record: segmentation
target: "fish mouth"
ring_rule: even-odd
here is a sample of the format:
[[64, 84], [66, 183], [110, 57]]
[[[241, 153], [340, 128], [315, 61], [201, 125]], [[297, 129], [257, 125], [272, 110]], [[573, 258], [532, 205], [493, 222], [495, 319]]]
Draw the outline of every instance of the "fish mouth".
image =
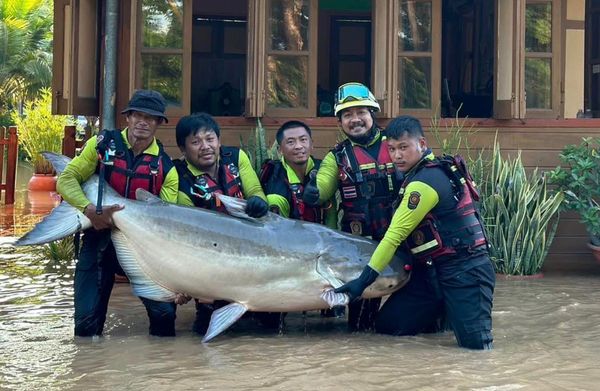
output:
[[363, 297], [368, 298], [374, 298], [383, 296], [388, 295], [396, 291], [404, 286], [408, 281], [408, 275], [405, 273], [399, 275], [382, 277], [378, 277], [375, 282], [368, 287], [363, 293]]

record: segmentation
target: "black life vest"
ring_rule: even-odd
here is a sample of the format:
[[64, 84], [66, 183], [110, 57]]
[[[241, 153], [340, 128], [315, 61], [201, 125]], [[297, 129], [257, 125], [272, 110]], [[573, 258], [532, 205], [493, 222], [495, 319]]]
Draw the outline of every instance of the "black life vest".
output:
[[[259, 178], [264, 189], [277, 189], [279, 194], [286, 198], [290, 206], [290, 218], [300, 220], [324, 224], [325, 220], [325, 212], [331, 205], [330, 203], [321, 207], [312, 207], [305, 204], [302, 198], [304, 188], [310, 179], [309, 176], [305, 176], [303, 183], [290, 184], [286, 170], [280, 160], [269, 160], [264, 162], [261, 168]], [[313, 170], [318, 170], [322, 160], [313, 158], [314, 166]], [[276, 214], [280, 211], [271, 209]]]
[[385, 136], [381, 135], [377, 142], [379, 146], [376, 159], [370, 155], [364, 146], [354, 145], [348, 140], [341, 142], [332, 150], [338, 166], [340, 184], [341, 206], [344, 212], [341, 223], [343, 231], [363, 236], [370, 236], [375, 240], [381, 240], [390, 224], [393, 214], [392, 204], [400, 186], [394, 165], [389, 155], [387, 142]]
[[[135, 199], [135, 192], [139, 187], [155, 195], [159, 195], [166, 174], [172, 167], [171, 159], [164, 151], [162, 144], [157, 140], [159, 152], [156, 156], [145, 153], [134, 156], [132, 150], [127, 147], [120, 130], [102, 130], [97, 137], [97, 147], [99, 163], [96, 169], [97, 174], [100, 170], [100, 165], [104, 165], [104, 179], [121, 195], [130, 199]], [[105, 159], [108, 154], [109, 160]]]
[[484, 229], [475, 202], [479, 200], [479, 193], [462, 157], [458, 155], [454, 156], [445, 155], [431, 160], [423, 159], [407, 177], [403, 183], [399, 193], [398, 205], [403, 198], [405, 189], [417, 172], [422, 169], [437, 167], [441, 168], [451, 182], [456, 204], [454, 209], [443, 214], [430, 212], [408, 237], [405, 242], [409, 250], [416, 259], [422, 261], [433, 261], [439, 257], [474, 254], [487, 251], [487, 242]]
[[218, 165], [218, 179], [216, 180], [206, 173], [195, 177], [188, 168], [186, 160], [175, 160], [174, 163], [179, 175], [179, 189], [191, 199], [195, 206], [221, 212], [226, 212], [225, 208], [214, 194], [224, 194], [233, 197], [240, 198], [244, 198], [238, 164], [239, 164], [239, 148], [222, 146], [220, 150], [220, 155]]

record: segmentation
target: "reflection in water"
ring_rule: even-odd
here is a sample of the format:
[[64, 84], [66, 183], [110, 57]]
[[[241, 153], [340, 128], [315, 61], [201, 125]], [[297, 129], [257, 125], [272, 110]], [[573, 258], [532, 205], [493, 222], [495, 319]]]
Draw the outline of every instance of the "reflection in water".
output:
[[142, 304], [132, 296], [128, 284], [117, 284], [112, 294], [104, 338], [74, 339], [72, 335], [72, 265], [53, 265], [45, 261], [35, 261], [31, 256], [0, 242], [0, 389], [96, 390], [105, 389], [161, 390], [188, 389], [369, 389], [417, 390], [426, 389], [514, 390], [595, 389], [600, 372], [596, 365], [600, 348], [600, 278], [578, 276], [552, 276], [533, 281], [499, 281], [493, 313], [495, 348], [492, 352], [473, 352], [457, 348], [451, 333], [406, 337], [394, 337], [360, 333], [347, 334], [344, 319], [320, 318], [316, 312], [308, 314], [306, 328], [301, 314], [290, 314], [283, 336], [257, 329], [255, 323], [243, 320], [211, 343], [205, 345], [190, 330], [193, 317], [193, 304], [179, 307], [176, 338], [156, 338], [147, 335], [147, 318]]
[[45, 191], [27, 191], [27, 184], [33, 173], [31, 166], [20, 161], [17, 170], [15, 201], [14, 205], [4, 205], [4, 199], [0, 204], [0, 237], [13, 236], [19, 236], [26, 232], [38, 221], [60, 202], [60, 198], [57, 193]]

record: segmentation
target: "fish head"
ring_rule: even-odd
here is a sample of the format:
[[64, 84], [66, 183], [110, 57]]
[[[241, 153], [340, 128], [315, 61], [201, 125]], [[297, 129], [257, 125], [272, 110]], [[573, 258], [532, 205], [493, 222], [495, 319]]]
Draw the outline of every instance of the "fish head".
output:
[[[336, 241], [334, 245], [329, 246], [320, 259], [318, 269], [322, 275], [329, 275], [333, 277], [328, 279], [335, 282], [331, 285], [335, 287], [340, 286], [339, 281], [345, 283], [359, 277], [364, 268], [368, 265], [370, 259], [377, 246], [377, 242], [365, 238], [349, 235], [344, 242]], [[411, 256], [399, 248], [394, 255], [391, 261], [380, 274], [374, 283], [369, 286], [362, 295], [366, 298], [381, 297], [390, 294], [403, 286], [408, 282], [410, 269]]]
[[364, 292], [362, 296], [366, 298], [381, 297], [390, 294], [404, 286], [409, 280], [411, 266], [411, 256], [406, 252], [399, 248], [394, 255], [391, 262], [384, 269], [377, 278]]

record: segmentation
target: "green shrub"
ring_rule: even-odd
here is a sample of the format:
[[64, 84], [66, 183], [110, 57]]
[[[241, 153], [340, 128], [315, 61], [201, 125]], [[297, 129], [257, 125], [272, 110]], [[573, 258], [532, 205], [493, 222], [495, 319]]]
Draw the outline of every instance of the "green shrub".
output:
[[456, 118], [443, 134], [438, 121], [433, 119], [431, 131], [444, 153], [453, 154], [466, 150], [469, 169], [481, 193], [480, 206], [481, 215], [490, 247], [490, 256], [498, 273], [520, 275], [536, 274], [540, 271], [554, 237], [558, 222], [558, 212], [564, 196], [561, 192], [550, 195], [544, 175], [536, 169], [528, 175], [522, 163], [520, 152], [516, 158], [502, 158], [499, 142], [495, 141], [493, 151], [480, 150], [476, 157], [472, 157], [468, 140], [476, 131]]
[[469, 140], [477, 133], [477, 129], [473, 129], [473, 125], [465, 126], [465, 120], [458, 117], [458, 111], [457, 116], [453, 118], [450, 125], [446, 124], [442, 127], [440, 123], [440, 119], [437, 117], [432, 118], [431, 123], [430, 131], [433, 135], [440, 149], [443, 154], [454, 155], [461, 153], [466, 155], [467, 158], [470, 158], [470, 147]]
[[52, 166], [41, 155], [41, 151], [47, 151], [60, 153], [62, 149], [62, 141], [64, 133], [64, 126], [71, 124], [73, 122], [70, 116], [51, 115], [52, 93], [50, 89], [44, 89], [39, 98], [30, 103], [25, 103], [24, 116], [22, 117], [15, 113], [13, 115], [13, 120], [18, 128], [19, 144], [25, 152], [29, 161], [33, 164], [35, 173], [42, 174], [48, 174], [53, 172]]
[[44, 259], [45, 259], [57, 262], [65, 261], [69, 261], [73, 260], [74, 256], [74, 240], [73, 236], [69, 236], [59, 240], [41, 246], [38, 255]]
[[558, 191], [563, 191], [565, 195], [564, 209], [574, 211], [578, 213], [590, 236], [592, 244], [600, 247], [600, 154], [599, 150], [600, 144], [600, 138], [582, 138], [580, 145], [567, 145], [560, 154], [560, 159], [564, 166], [559, 166], [554, 170], [550, 172], [549, 179], [551, 183], [556, 185]]
[[[541, 269], [555, 234], [559, 219], [558, 212], [564, 197], [561, 191], [550, 195], [544, 174], [535, 169], [528, 175], [523, 165], [520, 151], [516, 158], [503, 158], [497, 141], [491, 157], [491, 164], [480, 162], [475, 164], [482, 168], [481, 189], [481, 212], [490, 245], [490, 255], [498, 273], [516, 275], [529, 275], [538, 273]], [[478, 159], [483, 159], [483, 152]]]

